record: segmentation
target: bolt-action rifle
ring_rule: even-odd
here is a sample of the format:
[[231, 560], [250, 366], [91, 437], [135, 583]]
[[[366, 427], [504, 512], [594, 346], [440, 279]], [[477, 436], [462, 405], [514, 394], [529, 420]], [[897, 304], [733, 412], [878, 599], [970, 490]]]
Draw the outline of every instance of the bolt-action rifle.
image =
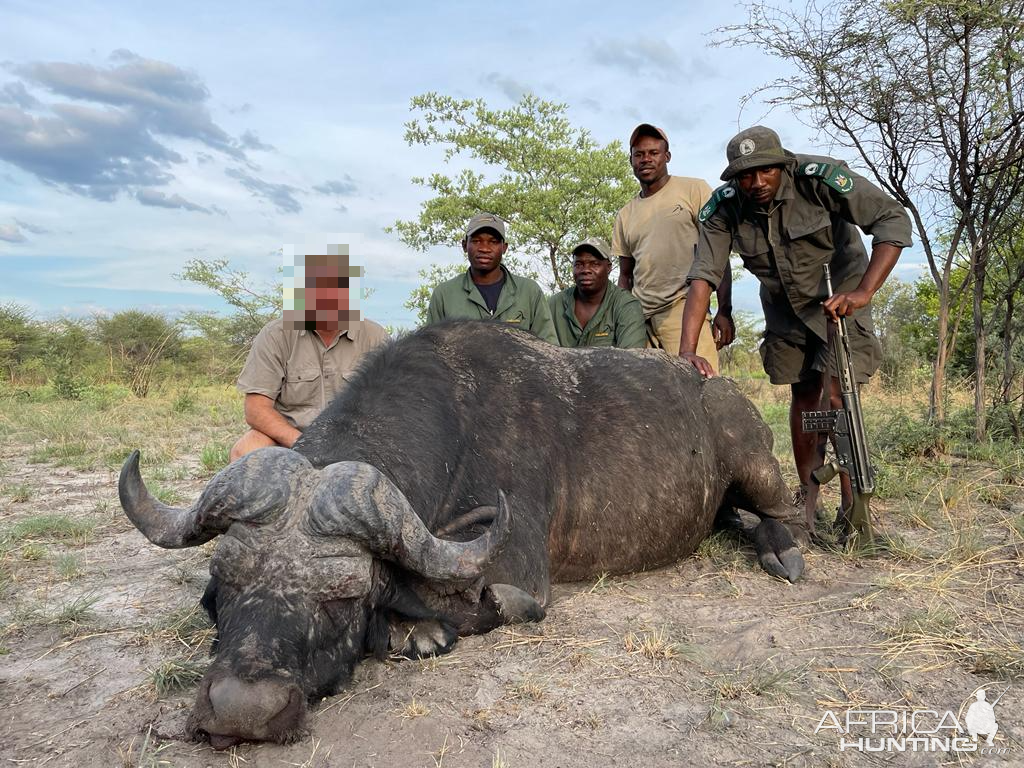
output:
[[[804, 432], [832, 433], [836, 459], [826, 463], [812, 472], [812, 480], [817, 486], [831, 481], [837, 474], [844, 473], [850, 477], [853, 496], [852, 508], [842, 511], [856, 546], [869, 545], [873, 540], [870, 516], [870, 499], [874, 491], [874, 470], [871, 466], [865, 430], [845, 317], [839, 315], [836, 329], [830, 340], [842, 397], [842, 408], [837, 410], [808, 411], [802, 414], [802, 428]], [[825, 265], [824, 270], [829, 299], [833, 294], [829, 265]], [[830, 389], [826, 375], [826, 396]]]

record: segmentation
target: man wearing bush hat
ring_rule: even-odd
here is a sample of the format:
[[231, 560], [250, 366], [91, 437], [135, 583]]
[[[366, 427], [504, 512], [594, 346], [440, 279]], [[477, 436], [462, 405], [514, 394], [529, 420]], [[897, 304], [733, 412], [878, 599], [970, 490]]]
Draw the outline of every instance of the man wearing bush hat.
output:
[[[819, 408], [825, 370], [831, 370], [831, 408], [842, 407], [828, 345], [828, 318], [847, 316], [853, 363], [860, 384], [878, 369], [881, 348], [874, 332], [869, 301], [893, 269], [902, 249], [911, 245], [911, 222], [902, 206], [841, 161], [829, 157], [794, 154], [785, 149], [775, 131], [758, 125], [735, 135], [726, 146], [728, 165], [720, 177], [727, 183], [717, 189], [700, 211], [701, 228], [698, 249], [689, 276], [689, 297], [684, 313], [680, 354], [707, 376], [716, 375], [713, 366], [697, 352], [697, 338], [711, 292], [729, 271], [729, 252], [739, 252], [745, 268], [758, 278], [766, 331], [760, 350], [764, 367], [773, 384], [791, 386], [790, 426], [796, 467], [804, 493], [812, 470], [822, 462], [818, 434], [802, 432], [801, 413]], [[830, 264], [834, 295], [828, 299], [823, 267]], [[870, 260], [856, 227], [873, 236]], [[853, 500], [844, 474], [843, 509]]]
[[637, 298], [608, 281], [611, 269], [610, 249], [606, 241], [598, 237], [590, 237], [575, 246], [572, 252], [574, 285], [549, 297], [550, 309], [559, 343], [563, 347], [597, 346], [627, 348], [643, 348], [647, 341], [642, 308]]

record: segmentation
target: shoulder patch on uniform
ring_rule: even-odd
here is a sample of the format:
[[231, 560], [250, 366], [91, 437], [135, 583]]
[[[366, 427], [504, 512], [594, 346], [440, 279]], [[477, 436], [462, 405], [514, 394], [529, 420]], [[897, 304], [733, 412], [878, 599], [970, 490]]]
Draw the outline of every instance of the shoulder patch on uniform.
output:
[[700, 210], [698, 214], [698, 220], [702, 222], [706, 221], [715, 211], [723, 200], [727, 200], [736, 196], [736, 189], [730, 184], [725, 184], [716, 189], [710, 199]]
[[797, 171], [797, 175], [821, 178], [824, 182], [837, 191], [843, 194], [850, 192], [854, 186], [852, 177], [848, 171], [839, 165], [821, 162], [809, 162], [800, 165]]

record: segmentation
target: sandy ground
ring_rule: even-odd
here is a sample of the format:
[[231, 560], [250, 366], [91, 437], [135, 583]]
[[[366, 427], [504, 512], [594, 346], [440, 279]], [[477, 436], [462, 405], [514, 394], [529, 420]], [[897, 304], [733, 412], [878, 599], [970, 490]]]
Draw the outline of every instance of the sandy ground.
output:
[[[1024, 766], [1024, 541], [1013, 525], [1024, 511], [1024, 487], [999, 494], [997, 506], [972, 505], [970, 523], [955, 529], [973, 537], [960, 560], [943, 556], [949, 533], [902, 518], [886, 524], [925, 550], [863, 559], [811, 550], [805, 579], [792, 586], [760, 571], [750, 551], [726, 537], [673, 567], [646, 574], [556, 587], [547, 620], [462, 640], [449, 656], [423, 662], [362, 662], [347, 690], [312, 707], [309, 736], [293, 745], [243, 745], [223, 753], [180, 739], [195, 683], [157, 695], [154, 672], [174, 658], [191, 670], [205, 666], [211, 632], [195, 609], [205, 581], [210, 548], [160, 551], [133, 529], [119, 510], [114, 473], [29, 464], [27, 449], [9, 445], [2, 450], [5, 484], [17, 483], [26, 499], [2, 498], [0, 531], [34, 515], [60, 514], [95, 525], [87, 540], [16, 542], [4, 557], [8, 576], [0, 619], [0, 766], [550, 766], [908, 766], [973, 765]], [[829, 710], [841, 719], [849, 708], [962, 713], [982, 685], [992, 698], [1005, 691], [995, 710], [1000, 730], [989, 754], [842, 750], [835, 729], [814, 731]], [[184, 466], [183, 479], [166, 483], [191, 500], [204, 485]], [[55, 566], [61, 556], [73, 556], [78, 573], [62, 576]], [[937, 492], [933, 504], [949, 520], [950, 499]]]

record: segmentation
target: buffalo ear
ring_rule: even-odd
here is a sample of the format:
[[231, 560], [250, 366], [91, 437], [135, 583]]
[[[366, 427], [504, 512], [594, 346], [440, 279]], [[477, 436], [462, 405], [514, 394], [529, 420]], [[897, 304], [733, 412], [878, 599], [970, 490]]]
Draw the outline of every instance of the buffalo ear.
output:
[[457, 635], [456, 627], [450, 618], [428, 607], [400, 574], [396, 573], [371, 611], [367, 629], [365, 646], [367, 652], [382, 660], [388, 658], [391, 653], [392, 628], [402, 622], [437, 621], [448, 634]]
[[381, 661], [387, 659], [389, 652], [390, 626], [386, 610], [380, 609], [374, 609], [370, 611], [364, 646], [366, 652]]
[[[216, 600], [219, 587], [220, 587], [217, 576], [212, 576], [207, 584], [200, 602], [200, 606], [205, 610], [216, 631], [217, 629], [217, 617]], [[211, 655], [215, 653], [219, 640], [219, 632], [218, 630], [213, 639], [211, 647]]]
[[397, 618], [407, 620], [420, 620], [429, 619], [442, 621], [446, 620], [444, 616], [429, 608], [401, 575], [397, 573], [377, 605], [397, 615]]

